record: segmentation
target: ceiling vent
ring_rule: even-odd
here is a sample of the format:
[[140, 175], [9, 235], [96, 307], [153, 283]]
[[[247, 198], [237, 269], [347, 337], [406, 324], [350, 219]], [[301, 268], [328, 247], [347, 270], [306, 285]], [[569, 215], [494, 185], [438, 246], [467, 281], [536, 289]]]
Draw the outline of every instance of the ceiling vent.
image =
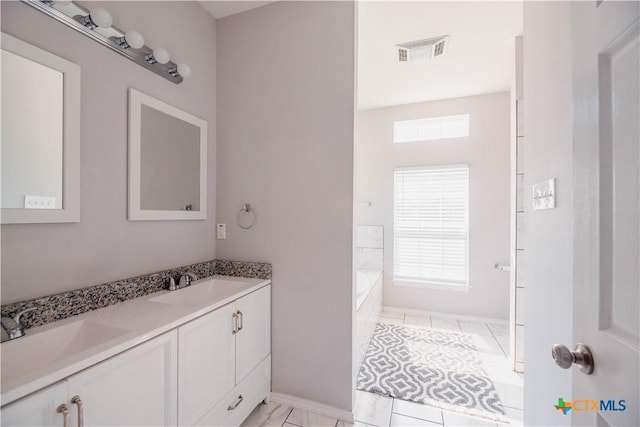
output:
[[398, 58], [400, 62], [410, 62], [424, 60], [441, 56], [446, 52], [446, 48], [449, 37], [448, 35], [437, 37], [395, 45], [398, 47]]

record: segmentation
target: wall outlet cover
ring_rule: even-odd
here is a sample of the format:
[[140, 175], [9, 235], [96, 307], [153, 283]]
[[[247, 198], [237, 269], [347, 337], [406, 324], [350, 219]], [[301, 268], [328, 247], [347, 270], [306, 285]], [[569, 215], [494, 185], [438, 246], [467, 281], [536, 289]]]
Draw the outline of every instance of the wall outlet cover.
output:
[[217, 239], [226, 239], [226, 224], [217, 224]]

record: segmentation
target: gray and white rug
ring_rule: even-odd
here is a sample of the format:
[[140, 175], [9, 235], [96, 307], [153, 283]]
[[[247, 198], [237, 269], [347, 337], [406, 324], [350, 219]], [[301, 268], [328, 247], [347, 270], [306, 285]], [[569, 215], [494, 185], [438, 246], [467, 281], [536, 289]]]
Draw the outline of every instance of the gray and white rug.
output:
[[378, 323], [357, 377], [357, 389], [389, 396], [495, 420], [506, 420], [505, 412], [493, 383], [482, 368], [477, 349], [470, 335], [451, 331], [384, 324]]

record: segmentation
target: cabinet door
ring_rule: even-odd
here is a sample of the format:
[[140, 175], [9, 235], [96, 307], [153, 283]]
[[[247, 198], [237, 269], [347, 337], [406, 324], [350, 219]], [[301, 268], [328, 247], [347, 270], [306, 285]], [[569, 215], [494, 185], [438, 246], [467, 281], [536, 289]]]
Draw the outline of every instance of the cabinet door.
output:
[[242, 298], [237, 301], [237, 310], [240, 312], [242, 328], [236, 335], [236, 384], [241, 382], [270, 352], [271, 334], [271, 304], [270, 293], [271, 285], [262, 288]]
[[[70, 400], [76, 395], [82, 399], [85, 426], [168, 426], [177, 424], [177, 332], [174, 330], [142, 344], [68, 378]], [[77, 407], [73, 404], [72, 418], [77, 417]], [[72, 425], [76, 425], [74, 418]]]
[[68, 409], [67, 396], [67, 386], [66, 382], [60, 382], [10, 404], [0, 409], [0, 425], [5, 426], [63, 426], [63, 415], [57, 412], [57, 408], [62, 404], [66, 404]]
[[231, 303], [178, 328], [179, 340], [179, 380], [178, 384], [179, 404], [179, 425], [193, 425], [203, 416], [234, 387], [235, 357], [235, 339], [233, 334], [235, 305]]

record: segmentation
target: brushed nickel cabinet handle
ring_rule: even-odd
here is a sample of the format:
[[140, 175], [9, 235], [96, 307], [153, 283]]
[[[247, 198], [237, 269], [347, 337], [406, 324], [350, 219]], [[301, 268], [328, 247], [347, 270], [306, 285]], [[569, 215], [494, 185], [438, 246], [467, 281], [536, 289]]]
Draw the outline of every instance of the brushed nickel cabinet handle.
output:
[[61, 413], [63, 416], [63, 427], [69, 427], [69, 412], [68, 408], [66, 404], [62, 404], [60, 405], [59, 405], [56, 411], [57, 413]]
[[239, 331], [243, 329], [243, 314], [242, 312], [238, 310], [237, 313], [238, 323], [239, 325], [237, 329]]
[[235, 409], [241, 404], [243, 400], [243, 396], [241, 395], [239, 395], [236, 401], [233, 405], [228, 406], [227, 410], [230, 411], [234, 410]]
[[232, 315], [233, 321], [233, 325], [232, 334], [236, 334], [238, 331], [238, 316], [236, 312], [235, 311]]
[[79, 396], [77, 395], [76, 395], [72, 397], [71, 402], [73, 404], [77, 405], [78, 409], [78, 427], [84, 427], [83, 407], [83, 403]]

